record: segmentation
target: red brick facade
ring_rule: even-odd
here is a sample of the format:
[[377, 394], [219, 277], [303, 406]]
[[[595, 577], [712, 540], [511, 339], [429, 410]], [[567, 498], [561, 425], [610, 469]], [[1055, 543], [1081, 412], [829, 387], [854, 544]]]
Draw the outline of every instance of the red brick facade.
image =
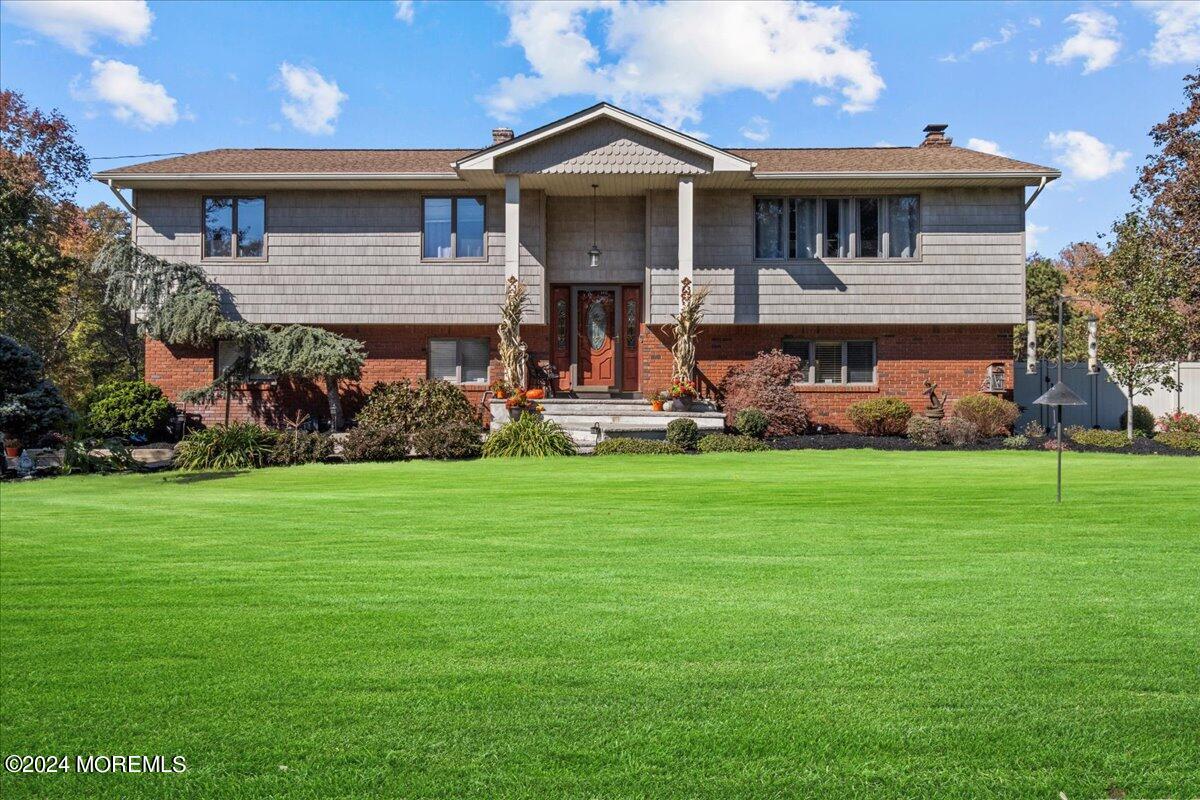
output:
[[[716, 325], [703, 328], [698, 345], [698, 379], [703, 392], [710, 395], [731, 366], [751, 359], [759, 352], [781, 346], [784, 337], [833, 340], [873, 338], [876, 342], [878, 384], [857, 386], [798, 386], [815, 424], [845, 428], [847, 405], [874, 396], [900, 396], [917, 409], [924, 406], [924, 381], [933, 380], [954, 399], [979, 391], [991, 364], [1007, 364], [1007, 385], [1011, 391], [1011, 326], [836, 326]], [[330, 326], [335, 331], [365, 342], [368, 358], [361, 382], [344, 391], [346, 411], [351, 414], [361, 402], [362, 394], [378, 381], [426, 378], [429, 339], [436, 338], [488, 337], [491, 351], [490, 381], [500, 376], [495, 325], [365, 325], [361, 326]], [[184, 390], [206, 385], [214, 375], [213, 348], [176, 347], [149, 340], [146, 345], [146, 379], [158, 385], [182, 408], [179, 397]], [[327, 416], [324, 394], [319, 386], [283, 384], [250, 389], [230, 404], [232, 419], [257, 419], [274, 426], [306, 413]], [[663, 386], [670, 383], [671, 357], [668, 344], [658, 326], [642, 326], [641, 383], [643, 390]], [[521, 330], [532, 352], [542, 359], [548, 356], [548, 327], [527, 325]], [[224, 402], [202, 408], [190, 407], [185, 410], [200, 414], [208, 424], [223, 420]], [[466, 388], [471, 399], [482, 399], [483, 387]]]

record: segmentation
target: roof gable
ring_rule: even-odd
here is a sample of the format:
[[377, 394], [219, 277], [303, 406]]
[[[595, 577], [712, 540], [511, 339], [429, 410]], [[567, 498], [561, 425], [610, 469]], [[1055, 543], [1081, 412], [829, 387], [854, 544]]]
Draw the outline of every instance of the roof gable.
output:
[[[526, 170], [502, 169], [500, 163], [515, 165], [521, 161], [513, 157], [524, 149], [541, 154], [532, 156], [532, 163], [547, 169], [552, 165], [547, 154], [561, 151], [565, 157], [555, 163], [563, 164], [573, 159], [601, 158], [610, 160], [622, 150], [634, 160], [635, 171], [669, 171], [665, 169], [647, 169], [657, 160], [660, 167], [668, 166], [661, 156], [672, 162], [672, 172], [751, 172], [752, 162], [699, 140], [606, 103], [602, 103], [478, 152], [458, 161], [454, 166], [461, 171], [485, 170], [498, 172]], [[623, 135], [606, 142], [603, 137], [619, 130]], [[577, 164], [562, 166], [562, 171], [574, 171]], [[581, 150], [590, 143], [592, 150]], [[691, 169], [683, 170], [681, 165], [689, 165]], [[616, 171], [615, 165], [610, 164], [610, 171]]]
[[713, 172], [713, 158], [655, 135], [607, 118], [601, 118], [494, 158], [494, 169], [500, 173], [589, 174], [699, 174]]

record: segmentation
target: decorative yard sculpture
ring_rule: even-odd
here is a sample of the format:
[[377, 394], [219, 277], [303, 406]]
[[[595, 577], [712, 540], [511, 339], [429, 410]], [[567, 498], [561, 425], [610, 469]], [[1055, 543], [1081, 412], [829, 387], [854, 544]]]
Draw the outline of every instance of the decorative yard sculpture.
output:
[[942, 394], [940, 398], [937, 394], [937, 383], [926, 380], [924, 384], [925, 388], [923, 393], [928, 399], [927, 405], [924, 411], [924, 417], [931, 419], [943, 419], [945, 415], [945, 404], [949, 396], [948, 392]]

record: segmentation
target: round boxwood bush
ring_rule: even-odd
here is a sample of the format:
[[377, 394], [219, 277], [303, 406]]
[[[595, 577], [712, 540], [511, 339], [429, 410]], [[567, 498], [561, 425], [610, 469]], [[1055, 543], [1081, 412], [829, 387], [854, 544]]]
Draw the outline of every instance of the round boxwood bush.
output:
[[734, 421], [734, 427], [741, 434], [757, 439], [762, 439], [766, 436], [770, 423], [768, 416], [758, 409], [752, 407], [743, 409], [736, 414]]
[[90, 391], [83, 401], [87, 410], [85, 423], [90, 434], [99, 437], [120, 437], [127, 438], [137, 435], [148, 437], [165, 429], [171, 410], [171, 405], [159, 387], [144, 381], [112, 381], [101, 385]]
[[605, 455], [681, 454], [683, 451], [680, 446], [666, 441], [627, 437], [616, 437], [603, 440], [596, 445], [593, 453], [598, 456]]
[[252, 423], [236, 422], [227, 425], [219, 425], [190, 433], [176, 446], [174, 464], [180, 470], [230, 470], [262, 467], [270, 463], [278, 434]]
[[957, 401], [954, 407], [953, 417], [972, 423], [976, 427], [979, 436], [987, 437], [1008, 435], [1020, 414], [1019, 409], [1016, 404], [992, 394], [979, 393], [965, 396]]
[[[1147, 436], [1153, 435], [1156, 421], [1152, 411], [1147, 407], [1143, 405], [1134, 405], [1133, 428], [1136, 433], [1140, 433]], [[1127, 429], [1127, 411], [1121, 414], [1119, 425], [1120, 429]]]
[[525, 413], [515, 421], [504, 424], [489, 435], [483, 446], [484, 458], [507, 457], [533, 457], [540, 458], [575, 455], [574, 442], [562, 427], [556, 423], [531, 413]]
[[879, 397], [851, 404], [847, 410], [847, 416], [858, 431], [866, 435], [875, 436], [897, 436], [903, 434], [913, 413], [911, 407], [902, 399], [895, 397]]
[[700, 437], [698, 426], [694, 420], [687, 418], [680, 418], [671, 421], [667, 426], [666, 441], [683, 450], [694, 450]]
[[769, 446], [761, 440], [749, 436], [720, 433], [713, 433], [700, 438], [697, 448], [701, 453], [736, 452], [752, 452], [770, 450]]

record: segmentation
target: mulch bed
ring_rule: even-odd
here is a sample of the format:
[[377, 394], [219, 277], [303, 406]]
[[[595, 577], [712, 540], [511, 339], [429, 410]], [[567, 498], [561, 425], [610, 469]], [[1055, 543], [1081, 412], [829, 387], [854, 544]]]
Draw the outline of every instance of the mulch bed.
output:
[[[834, 433], [781, 437], [768, 442], [774, 449], [783, 450], [815, 449], [819, 450], [864, 449], [907, 451], [965, 451], [1014, 450], [1019, 448], [1003, 448], [1003, 437], [988, 438], [977, 443], [959, 447], [944, 445], [932, 448], [919, 446], [905, 437], [878, 437], [845, 433]], [[1065, 451], [1149, 455], [1200, 456], [1200, 452], [1169, 448], [1146, 437], [1137, 437], [1131, 447], [1117, 448], [1106, 448], [1079, 444], [1067, 439], [1064, 444]], [[1022, 450], [1043, 450], [1047, 438], [1037, 439], [1030, 438], [1030, 444]]]

